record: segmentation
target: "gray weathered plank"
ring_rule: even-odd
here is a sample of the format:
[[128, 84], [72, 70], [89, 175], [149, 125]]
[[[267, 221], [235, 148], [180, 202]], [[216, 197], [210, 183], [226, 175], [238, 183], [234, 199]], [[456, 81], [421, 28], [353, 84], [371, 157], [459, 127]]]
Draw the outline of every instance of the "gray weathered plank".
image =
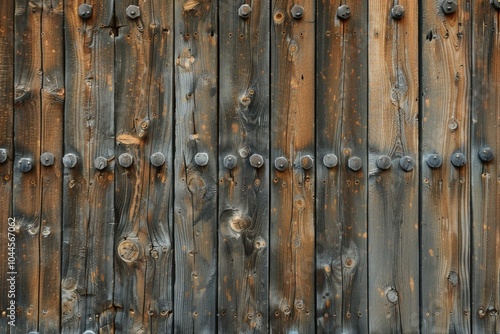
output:
[[[302, 1], [296, 2], [291, 1], [277, 1], [272, 4], [271, 51], [271, 170], [270, 261], [270, 289], [269, 293], [270, 315], [270, 328], [272, 332], [281, 333], [295, 332], [302, 333], [312, 333], [315, 329], [315, 281], [314, 277], [315, 265], [314, 197], [315, 171], [313, 159], [315, 150], [314, 129], [314, 90], [315, 72], [314, 61], [315, 39], [315, 1]], [[289, 163], [281, 172], [273, 166], [277, 157], [284, 157]], [[303, 16], [297, 19], [292, 17], [291, 10], [295, 4], [303, 7]], [[306, 169], [302, 165], [313, 168]]]
[[175, 0], [175, 99], [176, 103], [175, 130], [175, 183], [174, 223], [175, 235], [175, 262], [182, 265], [175, 265], [174, 308], [174, 331], [178, 333], [212, 333], [216, 331], [217, 266], [217, 118], [217, 2], [213, 0]]
[[[316, 55], [316, 169], [317, 173], [316, 188], [316, 302], [318, 331], [324, 333], [357, 332], [368, 332], [367, 277], [367, 159], [367, 135], [368, 53], [368, 7], [360, 0], [347, 2], [351, 15], [346, 21], [338, 17], [337, 11], [344, 1], [323, 1], [317, 2]], [[361, 170], [355, 171], [348, 168], [348, 160], [352, 157], [359, 157], [362, 161]], [[332, 159], [331, 154], [337, 156], [337, 165], [325, 165], [324, 159]]]
[[[219, 110], [219, 269], [218, 277], [219, 285], [218, 310], [219, 318], [218, 327], [220, 332], [249, 333], [268, 333], [268, 260], [269, 226], [269, 46], [269, 30], [270, 10], [268, 1], [252, 1], [250, 15], [246, 18], [239, 17], [238, 10], [245, 1], [226, 1], [219, 8], [220, 43], [219, 48], [219, 73], [220, 87]], [[237, 163], [233, 169], [223, 163], [231, 155]]]
[[[64, 167], [63, 198], [63, 231], [62, 312], [61, 324], [63, 333], [83, 332], [88, 329], [98, 333], [100, 327], [105, 331], [112, 330], [113, 303], [114, 259], [114, 119], [114, 40], [112, 22], [114, 5], [112, 0], [98, 1], [87, 1], [93, 8], [91, 16], [85, 20], [78, 16], [78, 6], [82, 3], [74, 0], [66, 0], [64, 6], [66, 77], [65, 128], [64, 154], [74, 154], [78, 159], [75, 167]], [[104, 157], [109, 162], [103, 170], [96, 169], [94, 162], [97, 157]]]
[[[470, 166], [469, 130], [470, 124], [470, 69], [471, 21], [470, 3], [459, 1], [457, 11], [450, 15], [444, 15], [439, 2], [432, 0], [424, 0], [422, 4], [422, 23], [420, 41], [422, 58], [421, 65], [422, 105], [421, 138], [421, 252], [421, 332], [450, 333], [467, 333], [471, 332], [470, 285]], [[465, 166], [455, 168], [450, 159], [458, 152], [463, 153], [467, 160]], [[434, 169], [427, 164], [427, 160], [432, 153], [442, 156], [442, 166]]]
[[[471, 156], [471, 177], [473, 226], [472, 275], [472, 331], [476, 333], [500, 333], [500, 321], [497, 314], [500, 309], [500, 284], [498, 273], [500, 266], [500, 227], [498, 223], [500, 215], [500, 146], [500, 21], [499, 12], [492, 7], [489, 1], [473, 1], [472, 13], [473, 17], [472, 54], [472, 103]], [[483, 152], [486, 148], [490, 148], [493, 155], [493, 160], [481, 160], [479, 155], [488, 156]]]

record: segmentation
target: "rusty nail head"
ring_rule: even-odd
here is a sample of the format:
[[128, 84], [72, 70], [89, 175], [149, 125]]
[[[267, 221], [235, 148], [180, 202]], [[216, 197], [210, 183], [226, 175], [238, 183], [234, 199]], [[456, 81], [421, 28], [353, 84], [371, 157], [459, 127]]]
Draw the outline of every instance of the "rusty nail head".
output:
[[405, 156], [400, 159], [400, 165], [404, 171], [408, 172], [412, 170], [413, 170], [415, 163], [414, 159], [409, 156]]
[[75, 167], [76, 164], [78, 159], [77, 159], [76, 155], [72, 153], [67, 153], [63, 158], [63, 165], [68, 168], [72, 168]]
[[458, 6], [457, 0], [444, 0], [441, 7], [442, 7], [443, 12], [446, 14], [451, 14], [455, 12], [457, 10]]
[[293, 18], [298, 19], [302, 18], [304, 12], [304, 8], [302, 6], [298, 5], [294, 5], [291, 10], [291, 13]]
[[333, 168], [337, 166], [338, 162], [338, 158], [335, 154], [331, 153], [330, 154], [326, 154], [323, 159], [323, 164], [328, 168]]
[[140, 16], [140, 10], [138, 6], [133, 5], [129, 5], [126, 10], [126, 13], [129, 18], [134, 19]]
[[479, 152], [479, 158], [484, 162], [490, 162], [492, 159], [493, 161], [494, 155], [492, 149], [489, 147], [483, 147]]
[[264, 162], [264, 160], [262, 156], [258, 154], [254, 154], [249, 158], [250, 164], [250, 165], [256, 168], [259, 168], [263, 166]]
[[495, 9], [500, 10], [500, 0], [490, 0], [491, 5], [495, 8]]
[[430, 154], [426, 160], [427, 165], [431, 168], [437, 168], [441, 166], [442, 162], [442, 158], [440, 155], [436, 154]]
[[160, 152], [155, 152], [157, 153], [153, 153], [150, 158], [150, 161], [153, 166], [158, 167], [162, 166], [165, 162], [166, 160], [164, 154]]
[[49, 152], [44, 152], [40, 157], [41, 164], [44, 166], [50, 166], [54, 164], [55, 158], [53, 154]]
[[7, 150], [2, 148], [0, 150], [0, 163], [4, 163], [7, 159]]
[[195, 162], [198, 166], [205, 166], [208, 164], [209, 158], [207, 153], [197, 153], [194, 158]]
[[118, 161], [121, 166], [125, 168], [127, 168], [131, 166], [133, 162], [133, 156], [128, 153], [123, 153], [118, 157]]
[[359, 171], [361, 169], [362, 165], [362, 160], [358, 157], [354, 156], [350, 158], [349, 158], [348, 162], [348, 166], [351, 170], [355, 171]]
[[349, 6], [345, 5], [342, 5], [338, 8], [337, 13], [337, 17], [340, 19], [344, 20], [349, 18], [350, 16], [350, 10]]
[[284, 157], [279, 157], [275, 159], [275, 168], [280, 171], [285, 171], [288, 167], [288, 160]]
[[32, 169], [33, 165], [32, 159], [28, 158], [21, 158], [18, 163], [19, 165], [19, 170], [22, 172], [28, 172]]
[[88, 4], [81, 4], [78, 8], [78, 14], [81, 18], [86, 19], [90, 17], [92, 13], [92, 6]]
[[378, 157], [376, 161], [376, 164], [379, 169], [386, 170], [390, 168], [392, 164], [391, 158], [389, 156], [385, 155], [382, 155]]
[[312, 168], [314, 163], [313, 158], [309, 155], [305, 155], [300, 158], [301, 167], [306, 170], [307, 170]]
[[404, 15], [405, 11], [403, 7], [400, 5], [395, 5], [391, 10], [391, 16], [395, 19], [401, 19]]
[[237, 160], [235, 156], [231, 155], [228, 155], [224, 157], [223, 162], [224, 167], [231, 170], [231, 169], [235, 168], [237, 164]]
[[99, 156], [94, 161], [94, 167], [98, 170], [102, 170], [106, 168], [108, 163], [107, 159], [105, 157]]
[[456, 167], [461, 167], [465, 165], [466, 163], [466, 158], [464, 154], [460, 152], [456, 152], [452, 154], [451, 160], [452, 164]]
[[249, 17], [251, 12], [252, 12], [252, 8], [247, 4], [243, 4], [238, 10], [238, 13], [241, 18], [247, 18]]

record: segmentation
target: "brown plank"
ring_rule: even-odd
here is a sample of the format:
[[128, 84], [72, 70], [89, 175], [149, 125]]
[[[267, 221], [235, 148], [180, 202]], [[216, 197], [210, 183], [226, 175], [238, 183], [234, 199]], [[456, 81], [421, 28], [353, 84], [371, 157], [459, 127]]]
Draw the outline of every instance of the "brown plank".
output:
[[[500, 333], [500, 322], [498, 318], [498, 312], [500, 308], [500, 283], [498, 277], [498, 270], [500, 266], [500, 228], [498, 222], [500, 215], [500, 187], [499, 183], [500, 171], [500, 60], [500, 20], [499, 11], [495, 10], [489, 1], [475, 1], [472, 8], [473, 24], [472, 47], [472, 90], [471, 171], [473, 235], [472, 282], [472, 331], [478, 333]], [[488, 147], [493, 155], [494, 159], [490, 160]]]
[[[448, 333], [467, 333], [471, 332], [470, 285], [470, 150], [469, 146], [470, 108], [470, 69], [471, 19], [470, 4], [464, 1], [459, 1], [457, 11], [450, 15], [444, 15], [440, 4], [431, 0], [422, 1], [422, 25], [420, 39], [422, 57], [421, 66], [422, 103], [421, 142], [422, 159], [421, 164], [421, 276], [422, 280], [421, 309], [422, 332]], [[463, 167], [456, 167], [451, 163], [452, 155], [462, 152], [468, 161]], [[434, 153], [442, 157], [443, 164], [438, 168], [430, 168], [426, 161]]]
[[176, 109], [175, 148], [175, 192], [174, 215], [175, 243], [175, 262], [180, 265], [175, 266], [174, 329], [176, 333], [211, 333], [216, 331], [217, 261], [217, 106], [218, 101], [217, 90], [217, 2], [212, 0], [193, 1], [176, 0], [175, 5], [175, 93]]
[[[10, 300], [15, 300], [14, 296], [9, 296], [10, 284], [6, 284], [7, 280], [11, 276], [8, 272], [16, 269], [15, 264], [9, 261], [9, 256], [14, 255], [15, 237], [15, 223], [9, 220], [12, 216], [12, 185], [13, 171], [12, 171], [14, 156], [13, 145], [14, 108], [13, 104], [14, 98], [14, 7], [15, 3], [11, 1], [5, 1], [0, 3], [0, 106], [0, 151], [0, 176], [0, 262], [2, 265], [2, 270], [0, 270], [0, 282], [4, 282], [0, 285], [0, 311], [2, 316], [0, 318], [0, 332], [7, 333], [9, 327], [8, 322], [15, 319], [15, 305], [8, 309], [10, 305]], [[9, 232], [9, 221], [11, 227]]]
[[[172, 166], [172, 88], [173, 38], [172, 33], [173, 3], [153, 0], [139, 3], [140, 17], [128, 17], [127, 12], [130, 2], [115, 3], [116, 20], [115, 25], [116, 59], [116, 90], [115, 99], [117, 144], [116, 151], [118, 172], [115, 182], [115, 203], [118, 224], [115, 241], [117, 248], [114, 303], [117, 307], [116, 330], [126, 332], [167, 332], [171, 330], [173, 277], [171, 229], [172, 221], [171, 189], [172, 177], [167, 172]], [[151, 164], [150, 158], [153, 153], [162, 154], [167, 157], [166, 162], [156, 167]], [[119, 163], [121, 154], [129, 154], [133, 159], [132, 165], [128, 167]]]
[[[253, 1], [247, 18], [239, 16], [239, 11], [244, 14], [246, 9], [242, 0], [221, 6], [219, 13], [220, 41], [219, 65], [220, 92], [219, 105], [219, 269], [218, 277], [219, 285], [218, 308], [219, 317], [218, 326], [220, 332], [249, 333], [268, 333], [268, 268], [269, 220], [269, 34], [270, 11], [269, 3], [265, 1]], [[232, 157], [232, 161], [225, 160]]]
[[[369, 159], [368, 240], [369, 268], [370, 332], [379, 333], [414, 333], [419, 331], [419, 281], [418, 178], [419, 173], [418, 136], [418, 3], [413, 1], [370, 1], [369, 26], [369, 111]], [[392, 11], [396, 11], [395, 2], [404, 9], [404, 17], [397, 19], [391, 15]], [[411, 168], [402, 168], [405, 163], [412, 164]], [[385, 159], [386, 166], [381, 162]]]
[[[112, 331], [113, 300], [114, 254], [114, 143], [114, 39], [112, 23], [113, 11], [113, 0], [86, 2], [92, 6], [91, 16], [85, 19], [78, 16], [78, 9], [81, 2], [70, 0], [64, 2], [66, 77], [65, 129], [64, 154], [74, 154], [78, 159], [74, 167], [65, 166], [64, 171], [63, 196], [63, 230], [62, 311], [62, 331], [69, 333], [83, 332], [89, 330], [97, 333], [101, 327], [105, 331]], [[108, 162], [101, 171], [95, 167], [95, 160], [101, 156]]]
[[[314, 89], [315, 73], [314, 61], [315, 39], [315, 1], [279, 1], [272, 4], [271, 53], [271, 162], [273, 166], [278, 157], [284, 157], [288, 162], [281, 171], [272, 166], [270, 233], [270, 289], [269, 293], [270, 313], [270, 327], [272, 332], [283, 333], [295, 332], [300, 333], [312, 333], [315, 329], [315, 291], [314, 272], [315, 268], [314, 197], [315, 171], [313, 159], [315, 150], [314, 129]], [[303, 14], [301, 18], [293, 18], [291, 12], [294, 5], [303, 6]], [[306, 170], [302, 165], [311, 168]]]
[[[367, 277], [367, 159], [367, 130], [368, 34], [368, 9], [363, 0], [346, 2], [351, 16], [345, 20], [337, 16], [337, 11], [344, 1], [321, 1], [317, 2], [316, 53], [316, 166], [317, 170], [316, 193], [316, 299], [318, 332], [325, 333], [356, 332], [362, 333], [368, 332]], [[350, 157], [361, 157], [362, 165], [358, 171], [351, 170], [347, 165]]]

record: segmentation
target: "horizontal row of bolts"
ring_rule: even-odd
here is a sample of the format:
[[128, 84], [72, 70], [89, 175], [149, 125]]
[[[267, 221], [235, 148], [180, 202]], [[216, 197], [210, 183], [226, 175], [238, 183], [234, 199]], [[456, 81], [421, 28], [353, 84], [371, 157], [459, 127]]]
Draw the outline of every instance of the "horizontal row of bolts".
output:
[[[461, 167], [465, 165], [467, 161], [465, 155], [460, 152], [454, 152], [451, 157], [451, 163], [456, 167]], [[386, 155], [380, 155], [376, 160], [376, 164], [378, 168], [385, 170], [390, 168], [392, 164], [392, 159]], [[437, 154], [430, 154], [426, 160], [427, 165], [432, 168], [437, 168], [441, 166], [443, 161], [441, 156]], [[404, 156], [399, 160], [399, 164], [403, 170], [410, 171], [414, 168], [415, 162], [413, 158], [409, 156]], [[76, 155], [72, 153], [68, 153], [62, 158], [63, 164], [66, 168], [72, 168], [76, 166], [78, 160]], [[488, 162], [492, 160], [494, 156], [492, 149], [486, 146], [479, 151], [479, 158], [484, 162]], [[158, 167], [162, 166], [165, 162], [165, 156], [160, 152], [155, 152], [150, 157], [150, 161], [153, 166]], [[338, 163], [338, 158], [334, 153], [324, 155], [323, 164], [328, 168], [334, 168]], [[123, 153], [118, 158], [119, 165], [125, 168], [130, 167], [133, 163], [133, 157], [128, 153]], [[29, 172], [32, 168], [33, 164], [32, 159], [28, 158], [21, 158], [18, 163], [19, 170], [23, 172]], [[362, 159], [358, 157], [354, 156], [348, 159], [348, 166], [351, 170], [356, 171], [360, 170], [362, 166]], [[258, 154], [252, 154], [249, 159], [250, 165], [256, 168], [261, 168], [264, 164], [264, 158]], [[46, 152], [40, 156], [40, 163], [45, 166], [50, 166], [54, 164], [55, 158], [52, 153]], [[208, 164], [209, 160], [208, 153], [197, 153], [194, 157], [194, 162], [199, 166], [204, 166]], [[288, 159], [284, 157], [279, 157], [275, 159], [274, 165], [277, 170], [282, 171], [286, 170], [289, 166]], [[232, 155], [226, 155], [223, 160], [224, 167], [231, 170], [235, 168], [237, 164], [237, 158]], [[300, 166], [304, 169], [311, 169], [314, 164], [313, 158], [309, 155], [303, 155], [300, 160]], [[101, 156], [94, 159], [94, 167], [99, 170], [105, 169], [108, 165], [108, 159]], [[0, 149], [0, 163], [7, 161], [7, 151], [4, 149]]]
[[[458, 5], [458, 0], [444, 0], [441, 5], [441, 9], [446, 14], [451, 14], [457, 11]], [[92, 15], [92, 6], [88, 4], [81, 4], [78, 9], [78, 13], [81, 18], [86, 19]], [[340, 19], [344, 20], [350, 18], [350, 9], [348, 5], [342, 5], [338, 7], [336, 15]], [[140, 10], [138, 6], [134, 5], [131, 5], [126, 8], [126, 14], [129, 18], [134, 19], [140, 16]], [[405, 11], [402, 5], [395, 5], [391, 10], [391, 16], [395, 19], [401, 19], [404, 15]], [[247, 4], [243, 4], [238, 10], [239, 16], [244, 19], [250, 17], [252, 10], [251, 6]], [[304, 13], [304, 7], [295, 4], [291, 9], [291, 14], [294, 19], [301, 19]], [[500, 11], [500, 0], [490, 0], [491, 6]]]

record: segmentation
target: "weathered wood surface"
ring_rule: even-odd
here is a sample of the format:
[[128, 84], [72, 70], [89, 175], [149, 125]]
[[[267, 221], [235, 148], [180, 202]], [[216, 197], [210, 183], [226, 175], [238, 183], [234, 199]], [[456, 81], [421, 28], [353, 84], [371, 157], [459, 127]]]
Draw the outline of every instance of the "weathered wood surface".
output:
[[[269, 36], [270, 9], [268, 1], [254, 1], [251, 5], [251, 12], [246, 19], [237, 15], [243, 1], [226, 1], [221, 3], [219, 12], [220, 42], [219, 49], [224, 51], [219, 54], [219, 78], [220, 82], [219, 113], [219, 261], [218, 328], [220, 332], [237, 333], [268, 333], [268, 291], [269, 197]], [[235, 160], [237, 166], [233, 167], [229, 157]]]
[[[396, 3], [391, 0], [385, 1], [370, 1], [369, 26], [369, 110], [368, 135], [369, 147], [368, 246], [370, 274], [368, 287], [370, 304], [370, 332], [379, 333], [413, 333], [419, 331], [419, 249], [418, 210], [419, 192], [418, 177], [419, 173], [418, 128], [418, 4], [413, 1], [399, 1], [399, 5], [405, 9], [404, 17], [398, 20], [390, 14]], [[376, 161], [381, 156], [387, 156], [387, 166]], [[412, 168], [403, 169], [400, 162], [413, 164]]]
[[[113, 286], [114, 282], [114, 232], [115, 228], [114, 205], [114, 148], [115, 144], [114, 117], [114, 61], [113, 0], [87, 2], [93, 7], [91, 17], [84, 19], [78, 16], [78, 7], [82, 2], [66, 0], [64, 4], [66, 93], [65, 106], [65, 131], [64, 154], [74, 154], [78, 159], [75, 167], [64, 167], [63, 198], [63, 257], [62, 280], [62, 315], [61, 324], [63, 333], [74, 333], [89, 330], [96, 332], [114, 332]], [[94, 162], [97, 157], [103, 157], [108, 162], [101, 171], [95, 167]]]
[[[315, 144], [314, 126], [315, 106], [314, 99], [315, 65], [315, 1], [298, 2], [288, 1], [279, 1], [272, 4], [271, 43], [271, 186], [270, 221], [270, 289], [269, 296], [270, 328], [273, 333], [311, 333], [315, 331], [315, 265], [314, 196], [315, 174], [314, 162]], [[303, 14], [301, 18], [292, 17], [291, 10], [295, 4], [303, 7]], [[281, 157], [288, 161], [282, 171], [275, 168], [275, 159]]]
[[[500, 227], [498, 223], [500, 214], [500, 108], [500, 15], [491, 5], [489, 1], [474, 1], [472, 9], [473, 21], [472, 50], [472, 94], [471, 165], [472, 209], [473, 229], [472, 287], [471, 291], [472, 297], [472, 331], [476, 333], [500, 333], [500, 322], [498, 314], [500, 307], [500, 283], [498, 273], [500, 266]], [[487, 147], [493, 154], [493, 159], [489, 161]], [[488, 158], [484, 160], [480, 159], [480, 155]]]
[[[420, 38], [421, 48], [421, 82], [422, 90], [421, 151], [423, 152], [421, 164], [421, 279], [422, 292], [421, 297], [421, 330], [425, 333], [467, 333], [471, 332], [470, 285], [470, 234], [471, 230], [470, 211], [470, 151], [469, 147], [470, 105], [471, 12], [469, 3], [460, 1], [456, 12], [450, 15], [444, 15], [440, 5], [434, 0], [422, 1], [422, 25]], [[435, 169], [428, 167], [427, 160], [430, 154], [439, 154], [442, 158], [442, 165]], [[468, 161], [463, 167], [456, 167], [451, 163], [452, 155], [462, 152]]]
[[[116, 307], [116, 330], [120, 332], [142, 332], [161, 333], [171, 331], [173, 302], [172, 229], [172, 174], [167, 172], [172, 169], [173, 72], [173, 3], [154, 0], [139, 3], [140, 16], [136, 18], [127, 17], [128, 2], [115, 3], [116, 20], [114, 34], [116, 46], [115, 58], [116, 90], [115, 98], [116, 146], [115, 161], [117, 173], [115, 183], [115, 199], [118, 224], [115, 237], [116, 265], [114, 303]], [[166, 158], [165, 163], [155, 167], [151, 162], [151, 155], [162, 153]], [[119, 164], [121, 154], [130, 154], [133, 160], [130, 166]]]
[[175, 132], [175, 192], [174, 215], [175, 243], [175, 262], [183, 264], [175, 266], [174, 331], [178, 333], [212, 333], [216, 331], [217, 294], [217, 167], [218, 118], [217, 113], [218, 97], [217, 74], [217, 46], [218, 42], [217, 19], [217, 2], [212, 0], [194, 1], [176, 0], [175, 5], [175, 99], [176, 103]]
[[[316, 236], [316, 299], [318, 332], [327, 333], [358, 332], [368, 332], [367, 295], [367, 184], [367, 136], [368, 30], [368, 9], [364, 1], [350, 1], [348, 4], [351, 16], [345, 20], [337, 16], [337, 11], [342, 2], [317, 1], [316, 70], [316, 158]], [[360, 157], [363, 165], [357, 172], [352, 170], [347, 166], [350, 157]], [[336, 166], [332, 161], [331, 153], [337, 157]]]
[[[9, 293], [10, 285], [5, 283], [10, 276], [8, 273], [8, 263], [9, 253], [8, 249], [10, 245], [9, 237], [17, 237], [14, 235], [9, 235], [9, 218], [12, 218], [12, 187], [14, 151], [14, 131], [13, 103], [14, 97], [14, 11], [15, 3], [11, 1], [5, 1], [0, 4], [0, 115], [0, 149], [6, 150], [0, 152], [0, 173], [0, 262], [2, 266], [0, 274], [0, 309], [2, 313], [0, 319], [0, 332], [7, 334], [10, 311], [8, 308], [10, 304]], [[12, 320], [15, 313], [15, 308], [12, 315]]]

